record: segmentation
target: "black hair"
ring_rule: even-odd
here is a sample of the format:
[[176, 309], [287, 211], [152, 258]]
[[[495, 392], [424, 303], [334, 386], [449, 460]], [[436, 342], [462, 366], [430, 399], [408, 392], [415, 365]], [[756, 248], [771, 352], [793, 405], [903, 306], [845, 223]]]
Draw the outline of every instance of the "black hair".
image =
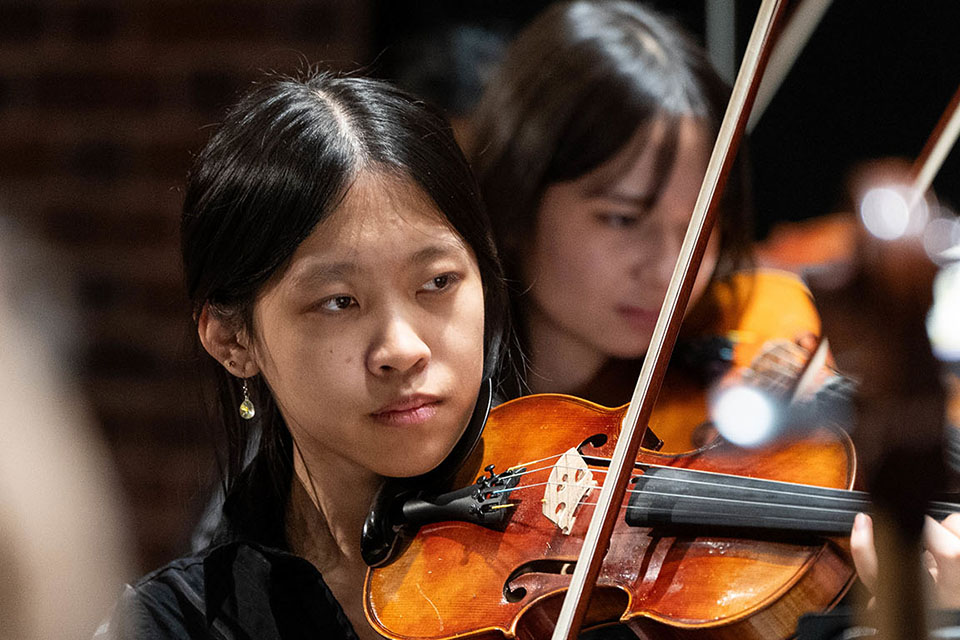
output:
[[[654, 184], [662, 186], [674, 162], [679, 119], [692, 116], [705, 125], [709, 133], [716, 134], [727, 102], [728, 90], [707, 62], [703, 51], [668, 19], [634, 2], [580, 0], [552, 5], [523, 30], [507, 52], [499, 73], [495, 74], [477, 110], [471, 158], [494, 229], [508, 280], [523, 287], [521, 275], [522, 238], [532, 238], [541, 197], [548, 185], [581, 177], [606, 162], [638, 137], [634, 134], [662, 118], [672, 125], [660, 147]], [[726, 273], [749, 262], [750, 215], [745, 196], [745, 173], [739, 161], [730, 175], [719, 217], [720, 259], [716, 273]], [[523, 294], [513, 297], [514, 317], [519, 317]], [[517, 322], [518, 333], [523, 337], [523, 322]]]
[[[196, 319], [205, 307], [222, 321], [253, 331], [253, 307], [256, 296], [267, 281], [284, 270], [295, 250], [339, 204], [359, 172], [368, 171], [411, 180], [429, 196], [449, 223], [473, 250], [483, 282], [485, 302], [485, 376], [492, 376], [499, 361], [507, 319], [506, 291], [487, 217], [480, 201], [475, 180], [441, 113], [383, 81], [310, 72], [301, 78], [275, 77], [258, 84], [233, 107], [197, 158], [188, 177], [181, 223], [182, 256], [187, 290]], [[265, 381], [258, 375], [248, 381], [258, 418], [250, 422], [242, 420], [236, 411], [242, 399], [241, 382], [216, 363], [219, 402], [212, 408], [227, 431], [226, 489], [233, 482], [250, 457], [251, 422], [261, 425], [259, 451], [265, 454], [278, 486], [288, 483], [292, 449], [291, 437]]]

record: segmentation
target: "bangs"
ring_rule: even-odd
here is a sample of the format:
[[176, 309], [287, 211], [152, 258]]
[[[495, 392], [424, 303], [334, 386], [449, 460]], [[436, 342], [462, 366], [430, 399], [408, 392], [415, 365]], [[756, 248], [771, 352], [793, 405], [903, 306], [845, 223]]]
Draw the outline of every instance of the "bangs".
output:
[[597, 72], [583, 72], [591, 77], [578, 90], [579, 98], [565, 115], [564, 122], [554, 124], [563, 133], [556, 138], [556, 145], [541, 184], [571, 180], [593, 171], [631, 146], [636, 146], [638, 153], [642, 151], [651, 130], [662, 121], [666, 121], [668, 130], [660, 144], [656, 166], [660, 169], [672, 167], [677, 137], [677, 127], [681, 117], [703, 121], [705, 131], [713, 135], [719, 127], [712, 99], [700, 88], [702, 83], [687, 69], [648, 51], [642, 56], [632, 48], [633, 56], [628, 56], [626, 47], [588, 41], [581, 48], [585, 58], [599, 56], [606, 64], [596, 64]]
[[681, 122], [683, 118], [667, 114], [659, 114], [633, 131], [627, 133], [626, 141], [600, 159], [595, 167], [589, 168], [570, 177], [571, 181], [584, 176], [591, 185], [596, 185], [595, 191], [601, 192], [605, 191], [604, 185], [617, 184], [635, 167], [640, 157], [649, 152], [652, 156], [651, 169], [645, 182], [644, 194], [654, 206], [658, 202], [677, 161]]

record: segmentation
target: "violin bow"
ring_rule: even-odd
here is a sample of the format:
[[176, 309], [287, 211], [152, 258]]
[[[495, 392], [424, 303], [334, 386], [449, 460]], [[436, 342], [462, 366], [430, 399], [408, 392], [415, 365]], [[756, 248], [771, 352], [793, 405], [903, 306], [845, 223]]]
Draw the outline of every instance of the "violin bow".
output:
[[802, 0], [786, 19], [786, 23], [783, 27], [770, 54], [746, 127], [747, 134], [752, 133], [789, 72], [825, 14], [832, 4], [832, 0]]
[[782, 0], [763, 0], [744, 55], [679, 255], [621, 430], [599, 498], [591, 520], [551, 640], [575, 640], [584, 618], [634, 466], [636, 457], [663, 380], [698, 270], [713, 228], [721, 194], [729, 174], [772, 45], [774, 32], [786, 2]]
[[960, 87], [958, 87], [951, 100], [921, 152], [912, 166], [912, 172], [914, 176], [908, 210], [912, 210], [925, 195], [960, 134]]

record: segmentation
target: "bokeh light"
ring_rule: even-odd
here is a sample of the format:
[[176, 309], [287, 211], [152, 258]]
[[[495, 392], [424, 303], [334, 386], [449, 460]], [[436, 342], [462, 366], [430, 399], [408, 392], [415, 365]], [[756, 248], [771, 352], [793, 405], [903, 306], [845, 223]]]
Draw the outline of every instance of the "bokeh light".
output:
[[927, 317], [927, 331], [933, 352], [941, 360], [947, 362], [960, 361], [960, 263], [941, 269], [934, 282], [934, 300]]
[[727, 440], [739, 446], [748, 447], [757, 446], [766, 442], [774, 435], [777, 421], [775, 405], [766, 394], [755, 388], [747, 386], [735, 386], [723, 390], [715, 396], [711, 408], [712, 418], [717, 431]]
[[895, 240], [909, 234], [919, 234], [926, 225], [928, 214], [926, 203], [921, 199], [911, 211], [905, 188], [888, 186], [870, 189], [863, 197], [860, 207], [860, 216], [867, 230], [881, 240]]

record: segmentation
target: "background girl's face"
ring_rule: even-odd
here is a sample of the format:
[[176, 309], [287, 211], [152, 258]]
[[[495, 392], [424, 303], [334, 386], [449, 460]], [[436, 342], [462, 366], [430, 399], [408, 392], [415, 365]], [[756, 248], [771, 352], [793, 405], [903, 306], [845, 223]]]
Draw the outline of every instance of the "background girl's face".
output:
[[441, 462], [460, 436], [472, 412], [483, 372], [484, 291], [474, 254], [429, 199], [412, 181], [363, 172], [351, 187], [341, 205], [296, 249], [288, 268], [265, 287], [255, 303], [254, 355], [295, 441], [308, 464], [319, 463], [326, 470], [351, 464], [387, 477], [423, 474]]
[[[570, 181], [554, 184], [546, 188], [538, 210], [533, 246], [523, 266], [524, 280], [529, 289], [526, 319], [534, 325], [542, 323], [589, 348], [610, 357], [633, 358], [645, 353], [694, 207], [711, 150], [711, 142], [695, 119], [682, 119], [678, 125], [675, 160], [658, 194], [654, 193], [657, 151], [669, 125], [663, 120], [655, 122], [642, 143], [629, 142], [621, 152], [590, 173]], [[715, 234], [706, 250], [691, 298], [691, 306], [705, 289], [718, 258], [718, 242]]]

